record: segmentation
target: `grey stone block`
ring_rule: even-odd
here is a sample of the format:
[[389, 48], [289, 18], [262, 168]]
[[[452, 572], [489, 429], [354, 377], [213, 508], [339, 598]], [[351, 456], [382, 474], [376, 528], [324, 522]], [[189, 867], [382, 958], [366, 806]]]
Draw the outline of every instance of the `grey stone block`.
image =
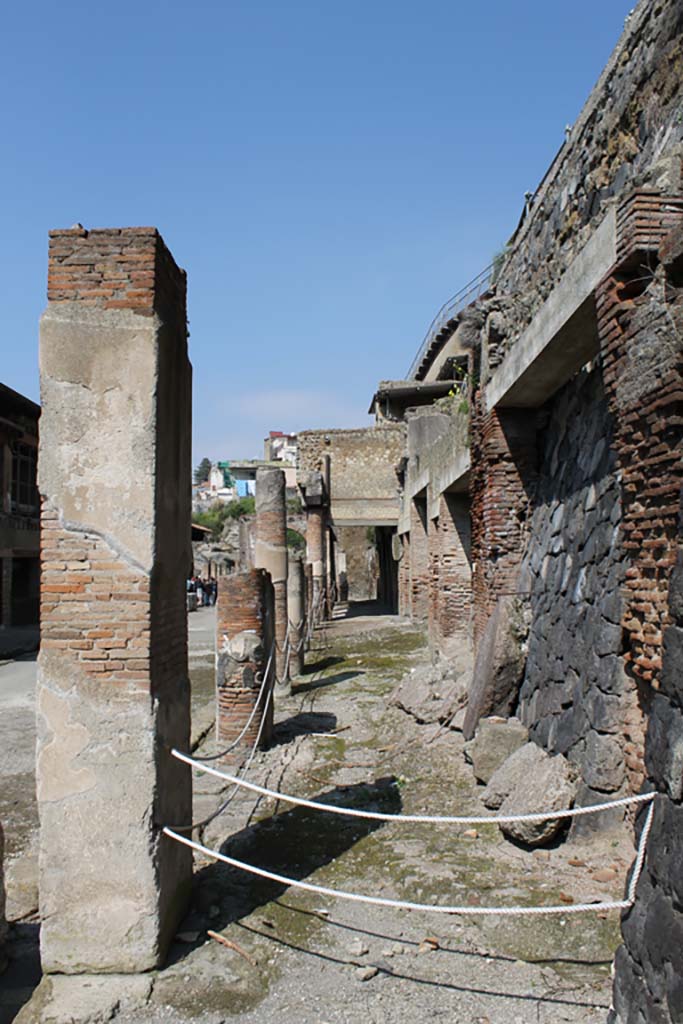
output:
[[466, 758], [472, 765], [475, 776], [480, 782], [488, 783], [496, 770], [508, 756], [528, 741], [528, 730], [516, 719], [505, 719], [493, 717], [480, 720], [475, 738], [465, 744], [464, 752]]
[[[534, 744], [527, 744], [506, 762], [508, 773], [513, 783], [499, 806], [499, 812], [501, 816], [563, 810], [572, 807], [576, 786], [570, 764], [560, 755], [551, 757]], [[499, 827], [506, 836], [530, 846], [543, 845], [552, 839], [565, 824], [561, 819], [551, 819], [546, 821], [501, 823]], [[503, 764], [496, 785], [496, 798], [503, 786], [501, 775], [507, 770]]]

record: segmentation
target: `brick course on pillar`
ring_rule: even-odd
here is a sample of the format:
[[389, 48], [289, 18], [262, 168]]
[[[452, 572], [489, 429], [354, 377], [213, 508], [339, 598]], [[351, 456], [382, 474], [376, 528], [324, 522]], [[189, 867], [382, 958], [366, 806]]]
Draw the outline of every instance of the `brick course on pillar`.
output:
[[87, 231], [79, 227], [50, 235], [48, 306], [41, 320], [40, 355], [42, 409], [39, 468], [42, 513], [41, 644], [37, 691], [37, 794], [40, 817], [41, 962], [45, 972], [137, 972], [158, 966], [183, 914], [191, 879], [191, 855], [160, 833], [163, 826], [191, 821], [191, 771], [170, 756], [171, 747], [189, 748], [189, 695], [185, 579], [191, 564], [190, 535], [191, 368], [187, 356], [185, 279], [155, 228]]
[[257, 701], [273, 648], [273, 587], [266, 570], [252, 569], [225, 577], [218, 594], [216, 618], [216, 737], [219, 750], [231, 747], [241, 735], [257, 703], [258, 707], [243, 737], [221, 760], [230, 765], [242, 763], [257, 743], [264, 749], [272, 740], [273, 710], [272, 691], [275, 675], [272, 661], [261, 701]]
[[478, 642], [499, 596], [516, 591], [527, 521], [536, 475], [536, 418], [533, 410], [519, 409], [496, 409], [487, 414], [482, 407], [482, 399], [477, 397], [471, 423], [472, 435], [472, 587], [475, 647]]
[[288, 570], [285, 474], [280, 469], [258, 468], [256, 476], [256, 529], [255, 566], [266, 570], [271, 577], [274, 594], [275, 638], [276, 643], [275, 662], [278, 685], [287, 689], [286, 669], [287, 605], [287, 578]]

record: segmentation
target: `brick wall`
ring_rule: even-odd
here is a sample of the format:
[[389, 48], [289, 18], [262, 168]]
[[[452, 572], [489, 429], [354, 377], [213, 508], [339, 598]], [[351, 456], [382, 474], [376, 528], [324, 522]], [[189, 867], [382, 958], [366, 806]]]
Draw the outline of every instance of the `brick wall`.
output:
[[184, 312], [186, 285], [186, 274], [176, 264], [156, 228], [150, 227], [87, 230], [81, 227], [50, 231], [48, 282], [48, 298], [50, 302], [77, 302], [87, 306], [98, 306], [105, 309], [129, 309], [147, 317], [157, 311], [169, 320]]
[[[634, 194], [619, 210], [618, 250], [622, 258], [598, 289], [596, 300], [606, 391], [615, 423], [615, 448], [622, 481], [623, 546], [628, 555], [622, 624], [625, 638], [625, 665], [638, 687], [638, 702], [633, 708], [624, 729], [624, 750], [632, 786], [637, 787], [644, 776], [644, 722], [654, 693], [659, 687], [662, 665], [662, 636], [669, 622], [669, 581], [675, 564], [683, 454], [683, 318], [680, 311], [680, 272], [681, 234], [671, 226], [683, 223], [683, 201], [678, 197], [663, 197], [647, 192]], [[670, 262], [668, 268], [659, 261], [662, 256]]]
[[471, 481], [473, 634], [476, 646], [499, 596], [516, 590], [520, 564], [536, 477], [536, 417], [530, 410], [498, 409], [488, 413], [483, 412], [478, 397], [472, 419], [472, 477]]
[[429, 555], [428, 526], [426, 508], [426, 499], [415, 498], [411, 501], [410, 510], [410, 615], [416, 621], [427, 622], [429, 617], [430, 564]]
[[443, 653], [447, 653], [452, 644], [461, 644], [471, 633], [472, 593], [470, 555], [471, 547], [471, 534], [469, 508], [469, 498], [463, 495], [445, 493], [440, 496], [438, 524], [439, 548], [439, 574], [437, 586], [436, 629], [435, 637], [438, 648]]
[[150, 586], [147, 574], [134, 572], [102, 538], [92, 534], [74, 532], [61, 527], [58, 515], [43, 504], [41, 542], [42, 576], [41, 599], [41, 647], [45, 650], [55, 649], [68, 651], [86, 673], [125, 689], [126, 693], [149, 692], [150, 652]]

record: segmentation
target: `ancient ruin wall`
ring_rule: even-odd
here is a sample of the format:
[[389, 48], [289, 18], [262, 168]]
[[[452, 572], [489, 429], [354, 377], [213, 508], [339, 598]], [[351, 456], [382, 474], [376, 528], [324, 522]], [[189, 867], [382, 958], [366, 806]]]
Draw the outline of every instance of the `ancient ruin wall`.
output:
[[517, 591], [521, 558], [528, 531], [528, 521], [536, 484], [536, 417], [527, 410], [503, 409], [485, 413], [478, 399], [473, 415], [471, 508], [472, 524], [472, 575], [473, 627], [475, 647], [481, 637], [498, 598]]
[[298, 436], [298, 472], [318, 470], [322, 467], [324, 456], [329, 455], [331, 460], [331, 512], [336, 525], [371, 525], [396, 522], [398, 515], [397, 485], [395, 469], [403, 454], [405, 435], [403, 425], [386, 425], [364, 429], [317, 431], [303, 431]]
[[581, 771], [580, 803], [595, 802], [602, 796], [623, 789], [629, 768], [631, 788], [637, 789], [642, 779], [642, 733], [634, 743], [629, 733], [641, 721], [632, 684], [624, 671], [622, 659], [622, 590], [626, 569], [620, 526], [622, 512], [619, 479], [613, 447], [613, 424], [603, 387], [600, 365], [582, 371], [557, 394], [540, 415], [540, 463], [527, 549], [521, 575], [521, 587], [530, 590], [531, 621], [526, 672], [520, 696], [519, 718], [529, 727], [532, 738], [551, 753], [564, 753]]
[[680, 192], [683, 125], [680, 114], [683, 73], [683, 11], [678, 0], [648, 0], [637, 5], [612, 56], [557, 157], [537, 191], [528, 215], [513, 241], [495, 285], [503, 314], [498, 314], [489, 343], [492, 350], [490, 364], [495, 365], [525, 327], [604, 218], [610, 204], [626, 195], [635, 187], [651, 187], [668, 194]]

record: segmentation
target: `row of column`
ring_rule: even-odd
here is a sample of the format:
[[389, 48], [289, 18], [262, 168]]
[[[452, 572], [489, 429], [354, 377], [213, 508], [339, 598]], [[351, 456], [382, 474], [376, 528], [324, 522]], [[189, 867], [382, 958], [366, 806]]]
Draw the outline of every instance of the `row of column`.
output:
[[217, 703], [217, 741], [225, 763], [240, 763], [255, 746], [266, 747], [272, 738], [273, 694], [286, 695], [291, 692], [291, 678], [303, 672], [305, 651], [307, 617], [321, 606], [324, 592], [325, 534], [324, 509], [309, 510], [307, 536], [308, 574], [300, 557], [288, 557], [285, 475], [280, 469], [260, 468], [256, 477], [256, 523], [255, 568], [227, 577], [219, 593], [217, 610], [216, 671]]

